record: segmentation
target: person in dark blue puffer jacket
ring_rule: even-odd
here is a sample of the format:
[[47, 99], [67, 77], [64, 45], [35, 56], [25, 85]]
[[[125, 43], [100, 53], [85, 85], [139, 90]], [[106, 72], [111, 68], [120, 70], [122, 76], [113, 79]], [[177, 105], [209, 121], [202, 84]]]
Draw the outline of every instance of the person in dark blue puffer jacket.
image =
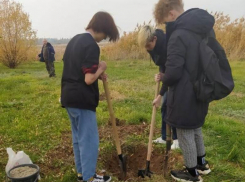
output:
[[53, 46], [48, 42], [47, 41], [45, 38], [43, 41], [43, 46], [41, 52], [38, 56], [39, 56], [41, 62], [45, 62], [47, 71], [48, 71], [49, 75], [49, 77], [54, 77], [56, 76], [55, 73], [54, 60], [55, 62], [55, 52]]

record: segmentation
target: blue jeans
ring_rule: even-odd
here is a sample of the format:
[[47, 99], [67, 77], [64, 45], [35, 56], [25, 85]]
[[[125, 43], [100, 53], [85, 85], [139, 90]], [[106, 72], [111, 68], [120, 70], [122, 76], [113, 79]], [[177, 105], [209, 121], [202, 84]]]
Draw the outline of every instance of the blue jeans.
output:
[[[164, 118], [166, 113], [167, 107], [167, 92], [166, 92], [163, 97], [163, 102], [161, 110], [162, 118], [162, 139], [165, 140], [166, 140], [166, 121], [165, 123]], [[177, 139], [177, 135], [176, 128], [173, 128], [172, 126], [172, 139], [175, 140]]]
[[99, 137], [96, 117], [96, 113], [92, 111], [74, 108], [66, 108], [71, 122], [72, 131], [73, 149], [75, 158], [75, 162], [77, 173], [79, 173], [83, 175], [83, 180], [87, 181], [92, 177], [93, 177], [96, 172], [96, 168], [98, 155], [99, 141]]

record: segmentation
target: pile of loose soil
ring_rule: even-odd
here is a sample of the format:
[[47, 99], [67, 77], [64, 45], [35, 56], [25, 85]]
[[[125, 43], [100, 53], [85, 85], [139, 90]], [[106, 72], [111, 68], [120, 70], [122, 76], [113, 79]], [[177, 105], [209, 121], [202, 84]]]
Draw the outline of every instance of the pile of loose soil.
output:
[[10, 171], [10, 177], [15, 178], [22, 178], [30, 176], [36, 173], [37, 171], [37, 169], [27, 166], [23, 166], [25, 167], [19, 167], [14, 169]]
[[[127, 177], [127, 181], [142, 181], [141, 177], [138, 180], [138, 170], [145, 170], [146, 165], [147, 149], [147, 145], [140, 145], [136, 146], [131, 146], [127, 147]], [[118, 157], [115, 151], [113, 154], [104, 154], [101, 158], [103, 162], [106, 171], [111, 173], [114, 176], [120, 177], [120, 169]], [[155, 174], [159, 175], [163, 175], [164, 171], [164, 150], [156, 149], [152, 151], [150, 170]], [[173, 155], [171, 151], [168, 165], [168, 171], [169, 171], [174, 168], [176, 164], [184, 162], [183, 161], [183, 157], [179, 154], [175, 154]]]

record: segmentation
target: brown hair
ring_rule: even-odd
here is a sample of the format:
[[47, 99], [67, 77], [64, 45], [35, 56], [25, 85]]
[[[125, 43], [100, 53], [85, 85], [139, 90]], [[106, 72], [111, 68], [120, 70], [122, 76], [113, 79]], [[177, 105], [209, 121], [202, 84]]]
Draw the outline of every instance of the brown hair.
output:
[[159, 2], [155, 5], [154, 16], [156, 23], [160, 24], [164, 23], [164, 18], [166, 18], [171, 10], [176, 9], [176, 10], [183, 9], [184, 5], [182, 0], [159, 0]]
[[86, 30], [90, 29], [94, 29], [92, 30], [99, 33], [103, 33], [105, 34], [109, 37], [109, 41], [115, 41], [119, 39], [119, 32], [117, 26], [116, 26], [113, 18], [109, 13], [105, 12], [97, 12], [93, 17], [89, 23], [86, 29]]

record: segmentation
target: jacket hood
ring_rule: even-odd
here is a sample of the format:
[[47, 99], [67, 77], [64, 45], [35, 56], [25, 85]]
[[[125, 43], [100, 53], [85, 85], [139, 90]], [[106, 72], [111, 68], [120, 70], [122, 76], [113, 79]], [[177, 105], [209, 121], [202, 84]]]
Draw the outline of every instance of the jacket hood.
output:
[[153, 58], [153, 62], [158, 66], [160, 66], [165, 67], [165, 63], [164, 59], [165, 61], [167, 56], [166, 49], [166, 36], [162, 29], [156, 29], [154, 34], [157, 38], [156, 44], [153, 50], [152, 51], [148, 51], [152, 58]]
[[166, 36], [163, 31], [164, 30], [158, 29], [156, 29], [155, 34], [156, 38], [157, 36], [157, 41], [153, 51], [157, 53], [158, 54], [162, 54], [162, 51], [166, 49]]
[[175, 30], [176, 29], [185, 29], [194, 32], [198, 34], [206, 34], [210, 32], [212, 30], [215, 23], [215, 20], [213, 16], [206, 11], [201, 9], [195, 8], [196, 9], [191, 9], [185, 12], [180, 16], [177, 19], [174, 23]]

